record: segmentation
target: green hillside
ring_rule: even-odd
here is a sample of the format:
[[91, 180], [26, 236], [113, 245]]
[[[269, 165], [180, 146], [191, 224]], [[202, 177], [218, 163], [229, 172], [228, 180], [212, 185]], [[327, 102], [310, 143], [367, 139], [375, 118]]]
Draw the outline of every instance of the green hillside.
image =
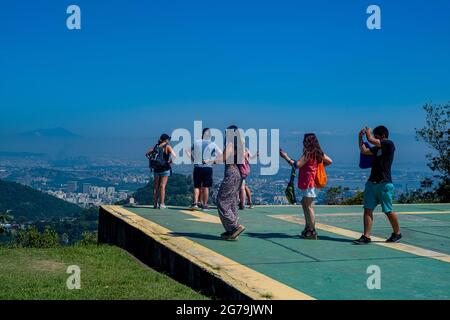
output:
[[6, 212], [7, 210], [11, 210], [11, 214], [16, 219], [23, 217], [29, 220], [48, 219], [58, 217], [66, 217], [76, 215], [82, 212], [83, 209], [78, 206], [59, 199], [47, 194], [23, 185], [17, 183], [0, 180], [0, 212]]
[[[98, 300], [125, 299], [173, 299], [190, 300], [207, 299], [200, 294], [162, 274], [158, 273], [139, 262], [125, 251], [116, 247], [104, 245], [98, 246], [83, 246], [61, 247], [46, 249], [12, 249], [0, 248], [0, 300], [9, 299], [53, 299], [72, 300], [77, 299]], [[70, 265], [77, 265], [80, 269], [81, 289], [69, 290], [65, 284], [70, 274], [65, 273]]]
[[[191, 204], [192, 202], [193, 186], [192, 177], [179, 174], [174, 174], [169, 179], [168, 183], [166, 187], [166, 204], [170, 205], [187, 206]], [[149, 183], [145, 186], [137, 190], [133, 195], [133, 197], [138, 204], [146, 204], [148, 205], [153, 204], [153, 179], [151, 179]]]

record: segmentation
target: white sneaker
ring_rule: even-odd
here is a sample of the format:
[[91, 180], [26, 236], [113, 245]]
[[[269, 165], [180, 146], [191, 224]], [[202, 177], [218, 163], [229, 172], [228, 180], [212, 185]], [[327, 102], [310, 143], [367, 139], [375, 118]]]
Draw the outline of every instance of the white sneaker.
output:
[[166, 209], [167, 208], [164, 204], [160, 204], [159, 207], [159, 209]]

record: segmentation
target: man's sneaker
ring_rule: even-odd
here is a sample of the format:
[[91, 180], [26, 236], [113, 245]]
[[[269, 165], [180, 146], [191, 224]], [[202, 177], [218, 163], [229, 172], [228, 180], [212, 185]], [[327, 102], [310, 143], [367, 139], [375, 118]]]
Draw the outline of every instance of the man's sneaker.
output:
[[199, 210], [199, 208], [198, 204], [194, 203], [193, 205], [192, 203], [190, 210], [193, 211]]
[[240, 225], [238, 227], [231, 232], [231, 237], [230, 235], [229, 240], [235, 240], [246, 228], [244, 226]]
[[202, 206], [202, 210], [208, 210], [209, 208], [210, 207], [206, 204], [205, 204], [203, 205]]
[[360, 238], [353, 241], [354, 244], [367, 244], [371, 243], [371, 239], [367, 237], [364, 235], [363, 234]]
[[390, 238], [389, 238], [385, 241], [388, 243], [394, 243], [399, 242], [402, 237], [401, 233], [399, 234], [392, 233]]

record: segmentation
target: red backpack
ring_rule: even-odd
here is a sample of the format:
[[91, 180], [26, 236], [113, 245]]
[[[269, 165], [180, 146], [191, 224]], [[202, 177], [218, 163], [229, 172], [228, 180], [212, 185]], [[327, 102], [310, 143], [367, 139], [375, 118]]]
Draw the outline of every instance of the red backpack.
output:
[[242, 178], [244, 179], [249, 175], [250, 171], [250, 165], [247, 157], [246, 157], [243, 164], [238, 164], [238, 167]]

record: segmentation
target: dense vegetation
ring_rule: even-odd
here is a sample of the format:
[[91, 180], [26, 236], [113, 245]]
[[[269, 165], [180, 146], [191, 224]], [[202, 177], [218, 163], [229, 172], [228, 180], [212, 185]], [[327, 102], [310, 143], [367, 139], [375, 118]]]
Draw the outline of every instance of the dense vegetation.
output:
[[98, 208], [94, 207], [89, 209], [83, 210], [80, 214], [75, 217], [67, 219], [59, 219], [55, 218], [44, 222], [38, 221], [32, 224], [39, 232], [43, 232], [47, 228], [54, 230], [58, 235], [60, 244], [67, 245], [73, 244], [86, 238], [88, 235], [96, 232], [98, 228]]
[[349, 188], [340, 186], [336, 187], [330, 187], [325, 189], [325, 197], [324, 202], [328, 205], [359, 205], [363, 204], [363, 200], [364, 192], [360, 190], [353, 195], [349, 195]]
[[[34, 189], [12, 182], [0, 181], [0, 244], [9, 246], [30, 247], [53, 247], [52, 243], [57, 244], [71, 245], [90, 237], [94, 237], [93, 233], [96, 233], [98, 222], [98, 208], [93, 208], [85, 210], [75, 205], [59, 199]], [[3, 226], [8, 223], [20, 223], [21, 229], [7, 229]]]
[[421, 183], [421, 188], [412, 192], [404, 194], [399, 200], [406, 203], [423, 202], [450, 202], [450, 143], [449, 139], [450, 133], [450, 103], [445, 105], [431, 104], [426, 104], [423, 108], [426, 115], [424, 128], [416, 129], [416, 139], [423, 141], [430, 147], [431, 151], [427, 156], [428, 162], [428, 166], [434, 173], [434, 180], [426, 179]]
[[14, 220], [21, 222], [30, 221], [35, 221], [41, 219], [57, 218], [74, 216], [81, 213], [84, 210], [78, 206], [26, 186], [17, 183], [0, 180], [0, 212], [5, 212], [9, 211], [10, 215], [14, 216]]

